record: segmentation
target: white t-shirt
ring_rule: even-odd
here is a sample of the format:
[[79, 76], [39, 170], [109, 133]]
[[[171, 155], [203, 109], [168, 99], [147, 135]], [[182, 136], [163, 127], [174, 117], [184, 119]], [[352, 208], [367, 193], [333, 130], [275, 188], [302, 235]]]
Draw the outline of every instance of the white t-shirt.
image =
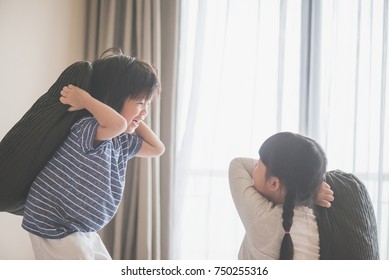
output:
[[[238, 212], [246, 231], [245, 236], [242, 242], [238, 258], [241, 259], [255, 259], [259, 260], [272, 259], [279, 259], [280, 248], [284, 233], [282, 225], [282, 205], [276, 205], [260, 194], [254, 187], [252, 176], [256, 160], [245, 158], [236, 158], [230, 162], [229, 176], [230, 186], [233, 199]], [[319, 259], [319, 236], [317, 223], [313, 210], [307, 207], [299, 206], [294, 209], [293, 223], [290, 232], [294, 247], [294, 259]]]

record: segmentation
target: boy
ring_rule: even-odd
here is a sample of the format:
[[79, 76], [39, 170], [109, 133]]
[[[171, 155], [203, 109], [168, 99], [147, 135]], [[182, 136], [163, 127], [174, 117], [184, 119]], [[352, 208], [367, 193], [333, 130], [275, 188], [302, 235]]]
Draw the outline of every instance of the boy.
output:
[[[127, 160], [135, 156], [144, 157], [158, 157], [164, 152], [164, 145], [143, 121], [148, 113], [148, 108], [153, 96], [159, 93], [160, 88], [158, 79], [154, 69], [147, 64], [132, 58], [120, 55], [107, 58], [113, 63], [123, 65], [127, 77], [136, 76], [137, 80], [132, 83], [120, 82], [116, 79], [100, 80], [100, 88], [108, 88], [121, 84], [123, 88], [113, 95], [112, 91], [108, 91], [105, 104], [98, 100], [85, 91], [72, 85], [63, 88], [60, 100], [63, 104], [69, 105], [69, 111], [85, 109], [93, 116], [83, 118], [72, 126], [70, 134], [54, 155], [37, 176], [31, 187], [26, 203], [22, 225], [30, 234], [34, 252], [37, 259], [112, 259], [97, 233], [102, 228], [112, 219], [118, 208], [123, 192]], [[118, 77], [127, 81], [120, 73], [115, 73]]]

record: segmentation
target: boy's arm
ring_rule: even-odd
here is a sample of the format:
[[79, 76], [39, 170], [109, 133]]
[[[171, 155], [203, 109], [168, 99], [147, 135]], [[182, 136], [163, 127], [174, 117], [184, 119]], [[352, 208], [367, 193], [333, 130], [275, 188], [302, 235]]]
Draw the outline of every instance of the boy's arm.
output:
[[82, 109], [88, 110], [96, 119], [99, 125], [96, 132], [95, 141], [102, 141], [111, 139], [115, 137], [124, 132], [127, 128], [127, 121], [117, 112], [109, 106], [101, 102], [94, 98], [87, 92], [82, 89], [77, 87], [73, 85], [65, 86], [61, 92], [60, 101], [64, 104], [70, 105], [69, 111], [74, 111]]
[[142, 121], [141, 120], [138, 127], [135, 131], [135, 133], [143, 139], [142, 147], [136, 155], [138, 157], [156, 157], [160, 156], [164, 153], [165, 149], [164, 145], [161, 141], [147, 125]]

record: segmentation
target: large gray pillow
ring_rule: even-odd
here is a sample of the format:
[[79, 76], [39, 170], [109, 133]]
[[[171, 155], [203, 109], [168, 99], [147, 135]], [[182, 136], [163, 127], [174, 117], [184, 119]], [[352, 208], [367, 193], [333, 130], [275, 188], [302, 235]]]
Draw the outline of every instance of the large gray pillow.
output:
[[3, 211], [15, 214], [22, 215], [26, 198], [32, 182], [40, 170], [64, 140], [68, 134], [72, 125], [82, 116], [87, 114], [86, 110], [71, 112], [67, 112], [68, 106], [63, 104], [59, 100], [60, 92], [65, 85], [72, 84], [88, 90], [92, 70], [92, 66], [89, 62], [81, 61], [73, 64], [64, 70], [57, 80], [46, 93], [41, 96], [25, 114], [11, 129], [0, 142], [0, 211]]
[[334, 192], [335, 199], [330, 208], [326, 208], [316, 207], [315, 210], [318, 224], [320, 240], [320, 258], [330, 260], [374, 260], [379, 259], [379, 251], [376, 219], [371, 199], [365, 186], [355, 175], [344, 172], [340, 170], [335, 170], [327, 173], [325, 180], [331, 187]]

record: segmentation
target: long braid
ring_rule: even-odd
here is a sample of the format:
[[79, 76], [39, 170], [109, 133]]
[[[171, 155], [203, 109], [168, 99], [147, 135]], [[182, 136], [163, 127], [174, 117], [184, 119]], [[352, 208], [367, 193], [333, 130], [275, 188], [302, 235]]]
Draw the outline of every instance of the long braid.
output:
[[324, 152], [320, 146], [314, 140], [301, 135], [288, 132], [280, 132], [270, 137], [264, 142], [260, 148], [259, 153], [261, 160], [266, 167], [266, 180], [272, 176], [279, 179], [286, 192], [283, 203], [282, 224], [285, 233], [282, 240], [279, 259], [284, 260], [290, 260], [294, 258], [294, 245], [290, 234], [290, 230], [293, 224], [294, 210], [295, 206], [310, 206], [313, 200], [314, 195], [319, 187], [325, 172], [327, 160]]
[[292, 188], [287, 191], [284, 204], [283, 205], [283, 211], [282, 218], [283, 220], [282, 225], [285, 232], [281, 245], [280, 252], [280, 260], [292, 260], [294, 255], [294, 247], [290, 232], [293, 222], [294, 210], [296, 199], [296, 190]]

